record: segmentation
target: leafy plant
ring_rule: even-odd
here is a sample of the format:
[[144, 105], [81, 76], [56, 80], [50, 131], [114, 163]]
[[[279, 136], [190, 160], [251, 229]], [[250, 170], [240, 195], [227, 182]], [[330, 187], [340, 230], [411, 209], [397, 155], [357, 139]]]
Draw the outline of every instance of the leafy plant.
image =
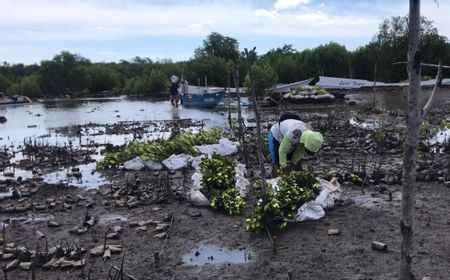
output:
[[240, 214], [245, 206], [245, 201], [240, 195], [238, 190], [235, 187], [224, 190], [224, 191], [216, 189], [212, 191], [210, 200], [211, 202], [211, 207], [215, 209], [222, 208], [227, 211], [229, 215], [233, 215]]
[[221, 137], [221, 131], [218, 129], [212, 129], [211, 131], [201, 130], [197, 133], [186, 133], [169, 140], [165, 140], [161, 139], [153, 142], [145, 142], [133, 141], [129, 142], [127, 146], [120, 151], [115, 153], [106, 153], [103, 159], [97, 163], [96, 169], [102, 169], [117, 168], [118, 165], [139, 155], [144, 160], [150, 160], [160, 162], [168, 157], [172, 154], [179, 154], [183, 153], [190, 154], [195, 154], [193, 147], [197, 145], [210, 144], [217, 143]]
[[213, 153], [210, 159], [206, 157], [202, 159], [201, 164], [202, 182], [201, 180], [202, 191], [210, 200], [211, 207], [215, 209], [223, 209], [231, 215], [239, 214], [245, 206], [245, 203], [239, 192], [235, 187], [236, 183], [235, 170], [236, 165], [234, 159]]
[[354, 184], [358, 185], [362, 185], [363, 181], [360, 176], [356, 175], [358, 174], [351, 173], [349, 174], [348, 175], [348, 181], [349, 181]]
[[246, 219], [246, 229], [249, 231], [259, 231], [265, 226], [270, 224], [275, 221], [281, 221], [279, 227], [284, 230], [287, 226], [288, 222], [292, 220], [297, 212], [299, 207], [306, 202], [315, 199], [320, 190], [320, 185], [313, 173], [307, 172], [299, 172], [283, 176], [278, 183], [278, 190], [276, 190], [269, 184], [262, 188], [262, 192], [259, 195], [260, 198], [253, 213]]
[[201, 183], [203, 186], [207, 186], [219, 189], [225, 189], [230, 188], [235, 186], [236, 182], [235, 173], [235, 169], [236, 165], [234, 159], [225, 157], [214, 153], [210, 158], [204, 157], [201, 162], [201, 167], [202, 179]]

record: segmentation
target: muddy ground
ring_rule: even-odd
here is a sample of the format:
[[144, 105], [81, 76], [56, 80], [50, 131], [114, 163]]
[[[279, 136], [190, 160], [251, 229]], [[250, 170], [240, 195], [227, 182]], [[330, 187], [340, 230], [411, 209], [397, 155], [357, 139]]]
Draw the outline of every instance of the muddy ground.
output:
[[[41, 181], [38, 171], [34, 178], [20, 181], [13, 178], [0, 182], [0, 188], [14, 187], [22, 193], [0, 201], [0, 219], [3, 223], [1, 266], [5, 268], [17, 259], [21, 259], [22, 267], [9, 266], [0, 279], [32, 279], [32, 274], [37, 279], [121, 279], [112, 267], [123, 268], [126, 279], [397, 279], [400, 254], [400, 228], [401, 171], [404, 113], [397, 111], [377, 111], [355, 107], [349, 110], [314, 113], [302, 107], [288, 107], [299, 112], [302, 117], [325, 135], [325, 145], [318, 154], [303, 161], [303, 168], [312, 167], [323, 178], [338, 177], [343, 190], [343, 196], [322, 220], [291, 224], [285, 232], [271, 227], [272, 244], [266, 231], [257, 234], [246, 232], [244, 225], [255, 201], [254, 192], [250, 190], [247, 200], [248, 206], [242, 215], [232, 216], [207, 208], [192, 207], [185, 198], [191, 184], [190, 176], [194, 170], [184, 169], [176, 172], [160, 171], [132, 171], [116, 170], [103, 172], [112, 182], [97, 189], [86, 190], [65, 184], [48, 184]], [[416, 209], [416, 256], [413, 261], [414, 273], [419, 280], [428, 275], [433, 279], [450, 279], [450, 218], [449, 214], [450, 197], [449, 144], [433, 144], [428, 142], [433, 132], [424, 130], [420, 155]], [[432, 127], [438, 129], [443, 119], [450, 119], [449, 105], [431, 113], [429, 120]], [[90, 161], [85, 152], [80, 156], [59, 152], [54, 154], [61, 164], [70, 166], [75, 161]], [[287, 108], [263, 109], [264, 129], [275, 121], [280, 111]], [[33, 161], [40, 169], [51, 168], [51, 160], [39, 161], [37, 154]], [[387, 244], [387, 251], [378, 251], [371, 248], [373, 240]], [[348, 179], [350, 173], [358, 174], [365, 182], [361, 185]], [[259, 173], [251, 167], [248, 175], [252, 182]], [[248, 137], [253, 136], [252, 120], [248, 120]], [[340, 229], [340, 235], [328, 235], [328, 229]], [[47, 263], [56, 256], [66, 260], [59, 263]], [[223, 262], [218, 263], [222, 253], [232, 250]], [[100, 256], [93, 256], [89, 250], [97, 247]], [[0, 160], [6, 163], [7, 153], [2, 153]], [[252, 156], [249, 161], [256, 167], [256, 156]], [[104, 251], [112, 252], [110, 257], [102, 258]], [[256, 155], [254, 145], [248, 154]], [[209, 251], [203, 246], [218, 246]], [[205, 259], [209, 264], [195, 265]], [[242, 153], [235, 157], [243, 161]], [[29, 160], [23, 165], [30, 166]]]

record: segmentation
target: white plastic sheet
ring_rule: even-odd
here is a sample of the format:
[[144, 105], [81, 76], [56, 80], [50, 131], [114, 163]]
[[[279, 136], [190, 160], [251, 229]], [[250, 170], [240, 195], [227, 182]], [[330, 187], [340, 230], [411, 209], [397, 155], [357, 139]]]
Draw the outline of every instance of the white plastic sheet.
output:
[[128, 170], [141, 170], [145, 168], [146, 166], [144, 161], [138, 156], [124, 163], [124, 168]]
[[198, 152], [202, 154], [207, 154], [209, 155], [213, 153], [217, 153], [223, 156], [226, 156], [231, 155], [237, 153], [237, 143], [233, 142], [226, 138], [221, 138], [218, 144], [203, 145], [199, 146], [194, 146], [194, 149]]
[[181, 154], [177, 155], [173, 154], [168, 158], [163, 161], [164, 166], [170, 170], [177, 170], [181, 168], [186, 167], [193, 159], [193, 157], [185, 154]]
[[198, 190], [192, 190], [189, 194], [188, 199], [191, 205], [202, 207], [206, 207], [210, 205], [210, 201]]
[[325, 216], [325, 212], [321, 205], [315, 201], [310, 201], [305, 203], [299, 208], [297, 213], [294, 218], [294, 221], [299, 222], [310, 220], [317, 220]]

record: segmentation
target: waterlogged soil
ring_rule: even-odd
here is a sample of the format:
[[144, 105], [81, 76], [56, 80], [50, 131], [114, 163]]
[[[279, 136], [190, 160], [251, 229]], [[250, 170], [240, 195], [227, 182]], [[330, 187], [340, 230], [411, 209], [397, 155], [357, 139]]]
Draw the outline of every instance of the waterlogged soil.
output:
[[[291, 107], [262, 110], [264, 131], [275, 121], [281, 110], [294, 109], [299, 111], [302, 118], [324, 134], [326, 144], [318, 154], [303, 161], [303, 168], [312, 167], [324, 178], [337, 177], [342, 187], [342, 196], [333, 209], [327, 210], [325, 217], [317, 221], [289, 224], [288, 229], [282, 232], [275, 225], [259, 233], [250, 233], [245, 230], [245, 218], [249, 215], [256, 200], [253, 189], [248, 193], [247, 202], [248, 206], [241, 215], [232, 216], [207, 208], [192, 207], [185, 197], [192, 183], [190, 179], [193, 170], [185, 169], [173, 172], [163, 171], [134, 171], [114, 170], [102, 172], [109, 182], [101, 187], [87, 190], [66, 183], [50, 184], [35, 177], [18, 182], [14, 177], [0, 182], [0, 193], [14, 188], [20, 191], [20, 195], [0, 197], [0, 217], [3, 243], [0, 264], [3, 268], [15, 259], [4, 260], [6, 251], [17, 255], [18, 246], [24, 245], [27, 250], [36, 250], [45, 256], [55, 246], [60, 246], [66, 254], [67, 268], [37, 267], [34, 272], [37, 279], [120, 279], [114, 266], [123, 270], [125, 279], [397, 279], [400, 259], [401, 174], [404, 113], [397, 111], [378, 111], [356, 108], [348, 111], [328, 110], [319, 113], [313, 109]], [[450, 275], [450, 218], [448, 214], [450, 201], [448, 144], [427, 145], [429, 137], [424, 131], [419, 164], [416, 212], [415, 255], [413, 261], [414, 273], [419, 280], [428, 275], [432, 279], [449, 279]], [[26, 279], [31, 276], [31, 271], [11, 267], [0, 279]], [[450, 119], [448, 106], [431, 113], [429, 120], [433, 127], [438, 128], [442, 119]], [[388, 250], [380, 251], [372, 249], [372, 241], [385, 243]], [[254, 134], [253, 121], [250, 117], [246, 123], [249, 137]], [[256, 167], [256, 149], [250, 146], [250, 162]], [[252, 181], [258, 177], [259, 172], [251, 167], [247, 175]], [[363, 184], [351, 180], [349, 173], [358, 174], [363, 180]], [[89, 250], [100, 247], [100, 256], [91, 255]], [[82, 259], [81, 268], [73, 268], [71, 263]], [[330, 229], [340, 230], [338, 235], [328, 235]], [[5, 163], [10, 158], [3, 153], [2, 158]], [[102, 258], [104, 250], [112, 253]], [[128, 131], [125, 125], [117, 129]], [[241, 152], [236, 158], [243, 161]], [[80, 128], [83, 134], [87, 128]]]

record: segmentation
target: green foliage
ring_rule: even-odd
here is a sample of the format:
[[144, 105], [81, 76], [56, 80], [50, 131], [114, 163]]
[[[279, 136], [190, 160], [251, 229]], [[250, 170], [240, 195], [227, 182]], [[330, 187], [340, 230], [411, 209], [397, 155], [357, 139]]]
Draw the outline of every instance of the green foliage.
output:
[[320, 190], [320, 186], [313, 173], [307, 172], [298, 172], [283, 176], [278, 183], [278, 190], [274, 190], [270, 183], [266, 186], [262, 186], [262, 190], [259, 194], [259, 200], [254, 211], [246, 220], [246, 229], [253, 232], [258, 231], [275, 221], [281, 221], [280, 228], [285, 229], [289, 221], [293, 219], [299, 208], [303, 204], [314, 199], [318, 194]]
[[353, 183], [353, 184], [361, 186], [363, 183], [363, 179], [362, 181], [361, 177], [356, 174], [352, 173], [350, 173], [347, 178], [349, 182]]
[[425, 121], [421, 124], [420, 129], [420, 135], [423, 136], [430, 136], [435, 135], [438, 131], [438, 129], [437, 128], [432, 126], [428, 121]]
[[[264, 64], [260, 65], [256, 64], [252, 66], [254, 80], [255, 90], [257, 95], [264, 95], [265, 89], [272, 88], [278, 80], [277, 75], [272, 66], [268, 64]], [[250, 86], [250, 82], [248, 74], [245, 79], [244, 86], [247, 87], [247, 91], [249, 92]]]
[[231, 215], [240, 214], [245, 205], [245, 203], [239, 192], [235, 187], [236, 183], [236, 175], [235, 170], [236, 164], [234, 158], [227, 157], [214, 153], [210, 158], [206, 157], [201, 160], [201, 170], [202, 176], [201, 185], [206, 190], [210, 190], [210, 204], [213, 209], [222, 209], [226, 211]]
[[166, 91], [169, 86], [169, 82], [167, 78], [167, 76], [162, 70], [158, 69], [152, 69], [149, 76], [148, 83], [148, 90], [153, 93], [154, 92], [161, 92]]
[[161, 140], [153, 142], [146, 142], [132, 141], [120, 151], [115, 153], [106, 153], [103, 159], [97, 163], [96, 168], [99, 170], [104, 169], [117, 168], [118, 165], [139, 155], [144, 160], [150, 160], [160, 162], [173, 154], [182, 154], [180, 153], [194, 154], [193, 146], [198, 145], [217, 143], [221, 137], [221, 131], [218, 129], [214, 129], [210, 131], [202, 130], [197, 133], [186, 133], [169, 140]]
[[211, 207], [215, 209], [224, 209], [230, 215], [235, 215], [240, 214], [245, 206], [245, 200], [240, 196], [239, 192], [234, 186], [225, 190], [213, 189], [211, 195], [210, 202]]
[[204, 54], [223, 58], [227, 61], [229, 60], [236, 61], [239, 57], [239, 45], [237, 40], [233, 38], [222, 35], [216, 32], [213, 32], [207, 36], [206, 40], [203, 41], [203, 47], [196, 50], [196, 56], [201, 56]]
[[442, 128], [445, 130], [450, 129], [450, 120], [442, 120], [441, 123]]
[[39, 77], [38, 77], [34, 75], [33, 76], [29, 76], [24, 78], [20, 81], [13, 84], [7, 89], [7, 93], [10, 95], [18, 94], [19, 95], [24, 95], [30, 97], [37, 97], [43, 94], [39, 85]]
[[88, 68], [90, 77], [91, 75], [92, 84], [91, 88], [92, 92], [98, 92], [107, 90], [111, 90], [115, 87], [119, 85], [119, 78], [118, 73], [111, 68], [106, 65], [100, 64], [96, 64]]
[[201, 182], [202, 185], [212, 187], [218, 189], [226, 189], [235, 186], [236, 182], [235, 173], [235, 169], [236, 165], [234, 159], [218, 155], [219, 154], [213, 154], [210, 159], [206, 157], [202, 159], [201, 164], [202, 181]]
[[231, 69], [225, 58], [220, 57], [207, 54], [202, 54], [204, 55], [199, 55], [189, 61], [188, 64], [190, 71], [187, 76], [187, 80], [196, 83], [199, 81], [203, 86], [204, 82], [204, 78], [207, 77], [208, 85], [225, 86], [228, 84], [228, 76]]
[[6, 92], [6, 90], [11, 84], [9, 80], [2, 74], [0, 72], [0, 92]]

